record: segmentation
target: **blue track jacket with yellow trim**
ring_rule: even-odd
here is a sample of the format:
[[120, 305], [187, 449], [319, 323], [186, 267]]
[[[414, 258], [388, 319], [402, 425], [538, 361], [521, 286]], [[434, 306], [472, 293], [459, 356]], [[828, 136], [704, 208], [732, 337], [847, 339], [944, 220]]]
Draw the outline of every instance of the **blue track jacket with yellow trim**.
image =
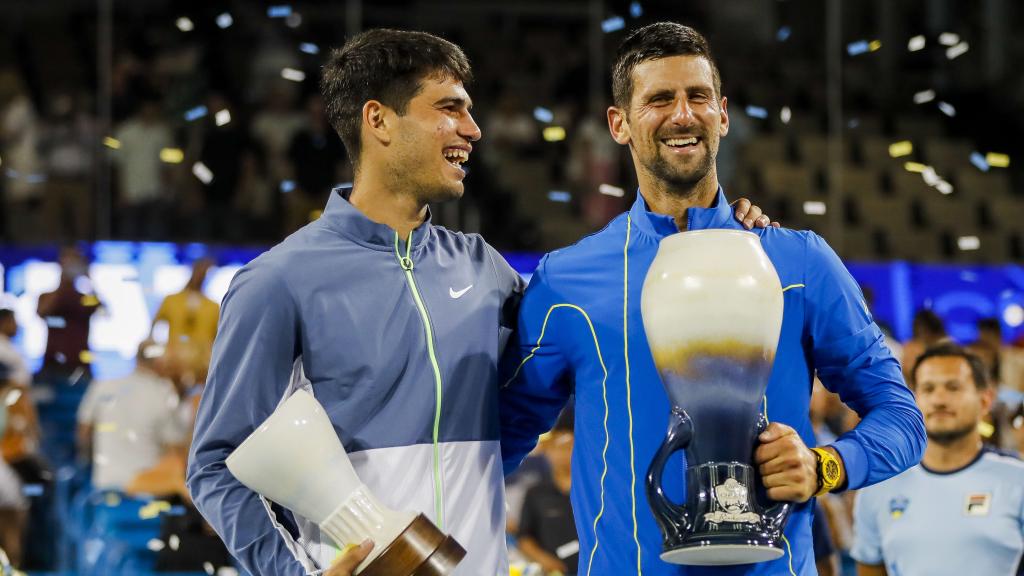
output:
[[224, 301], [208, 379], [201, 401], [188, 466], [188, 486], [197, 507], [242, 564], [253, 575], [296, 576], [328, 566], [338, 552], [314, 524], [272, 505], [239, 483], [224, 465], [225, 458], [297, 388], [309, 390], [322, 403], [360, 478], [383, 503], [393, 509], [422, 512], [463, 545], [467, 553], [455, 576], [508, 575], [504, 530], [504, 496], [498, 435], [498, 358], [514, 324], [514, 311], [524, 280], [479, 235], [454, 232], [424, 222], [396, 246], [396, 232], [370, 220], [347, 201], [347, 190], [334, 190], [322, 216], [242, 268], [233, 279]]
[[[661, 562], [662, 537], [646, 500], [644, 481], [649, 464], [667, 432], [670, 405], [653, 362], [642, 323], [640, 304], [642, 284], [662, 238], [679, 231], [672, 217], [651, 213], [639, 193], [633, 208], [596, 233], [567, 248], [550, 253], [541, 260], [521, 304], [515, 346], [510, 346], [502, 363], [501, 424], [502, 453], [506, 474], [515, 468], [535, 444], [538, 434], [548, 430], [570, 394], [575, 394], [575, 443], [571, 494], [580, 542], [580, 574], [597, 576], [766, 575], [816, 575], [811, 536], [812, 505], [796, 505], [785, 527], [787, 554], [772, 562], [725, 567], [682, 567]], [[830, 247], [813, 232], [768, 228], [755, 230], [784, 287], [784, 316], [777, 352], [766, 395], [767, 417], [793, 427], [808, 446], [815, 446], [809, 415], [809, 399], [815, 371], [828, 389], [835, 392], [863, 418], [860, 424], [833, 444], [844, 460], [850, 488], [856, 489], [888, 478], [918, 463], [926, 443], [923, 420], [898, 366], [867, 310], [858, 286]], [[741, 229], [720, 188], [714, 207], [688, 209], [688, 229]], [[678, 452], [665, 470], [665, 491], [674, 502], [684, 502], [683, 455]]]

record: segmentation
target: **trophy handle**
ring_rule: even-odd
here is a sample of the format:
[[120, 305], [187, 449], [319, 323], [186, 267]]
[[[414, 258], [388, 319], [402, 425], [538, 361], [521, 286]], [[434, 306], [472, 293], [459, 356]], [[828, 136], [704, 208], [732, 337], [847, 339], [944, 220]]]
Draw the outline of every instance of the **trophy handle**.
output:
[[[766, 507], [763, 516], [768, 530], [781, 532], [784, 525], [792, 508], [792, 503], [767, 499], [770, 505]], [[763, 412], [759, 417], [757, 425], [757, 435], [759, 435], [767, 429], [768, 425], [767, 419]]]
[[667, 436], [657, 452], [649, 467], [646, 482], [647, 497], [655, 518], [667, 540], [675, 540], [690, 531], [691, 525], [690, 513], [685, 506], [672, 503], [665, 494], [662, 485], [662, 476], [669, 457], [676, 451], [687, 448], [692, 438], [692, 422], [686, 412], [673, 406]]

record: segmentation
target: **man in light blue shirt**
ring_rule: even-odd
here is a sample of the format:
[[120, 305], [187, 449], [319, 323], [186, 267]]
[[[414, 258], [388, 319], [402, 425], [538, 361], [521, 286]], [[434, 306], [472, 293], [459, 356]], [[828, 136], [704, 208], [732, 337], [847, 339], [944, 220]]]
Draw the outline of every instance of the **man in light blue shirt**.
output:
[[851, 555], [858, 561], [858, 576], [934, 576], [943, 574], [1001, 576], [1021, 575], [1024, 549], [1024, 462], [983, 447], [977, 424], [993, 402], [994, 390], [987, 381], [981, 359], [950, 343], [928, 349], [917, 361], [910, 375], [924, 419], [929, 440], [922, 462], [899, 476], [860, 491], [855, 506], [855, 544]]

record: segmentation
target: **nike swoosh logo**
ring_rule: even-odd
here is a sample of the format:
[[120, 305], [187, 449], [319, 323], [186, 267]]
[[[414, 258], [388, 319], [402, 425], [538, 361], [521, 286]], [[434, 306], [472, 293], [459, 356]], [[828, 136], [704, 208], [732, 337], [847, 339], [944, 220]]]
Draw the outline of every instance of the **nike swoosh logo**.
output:
[[465, 288], [457, 291], [450, 287], [449, 290], [449, 294], [452, 299], [458, 299], [468, 292], [473, 286], [472, 284]]

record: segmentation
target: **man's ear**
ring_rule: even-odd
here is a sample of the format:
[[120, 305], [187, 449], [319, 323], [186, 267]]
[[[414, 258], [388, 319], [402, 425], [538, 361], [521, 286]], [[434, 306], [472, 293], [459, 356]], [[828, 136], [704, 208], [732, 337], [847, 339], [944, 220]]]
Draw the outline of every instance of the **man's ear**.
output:
[[721, 118], [720, 129], [720, 137], [724, 137], [728, 134], [729, 128], [729, 120], [727, 108], [728, 100], [724, 95], [721, 99], [721, 107], [720, 114]]
[[392, 138], [391, 131], [393, 127], [392, 122], [393, 111], [388, 107], [376, 100], [369, 100], [364, 105], [362, 109], [362, 128], [364, 136], [368, 138], [372, 138], [385, 145], [389, 144]]
[[626, 110], [614, 106], [607, 108], [607, 117], [609, 129], [613, 139], [620, 145], [628, 145], [631, 139]]

